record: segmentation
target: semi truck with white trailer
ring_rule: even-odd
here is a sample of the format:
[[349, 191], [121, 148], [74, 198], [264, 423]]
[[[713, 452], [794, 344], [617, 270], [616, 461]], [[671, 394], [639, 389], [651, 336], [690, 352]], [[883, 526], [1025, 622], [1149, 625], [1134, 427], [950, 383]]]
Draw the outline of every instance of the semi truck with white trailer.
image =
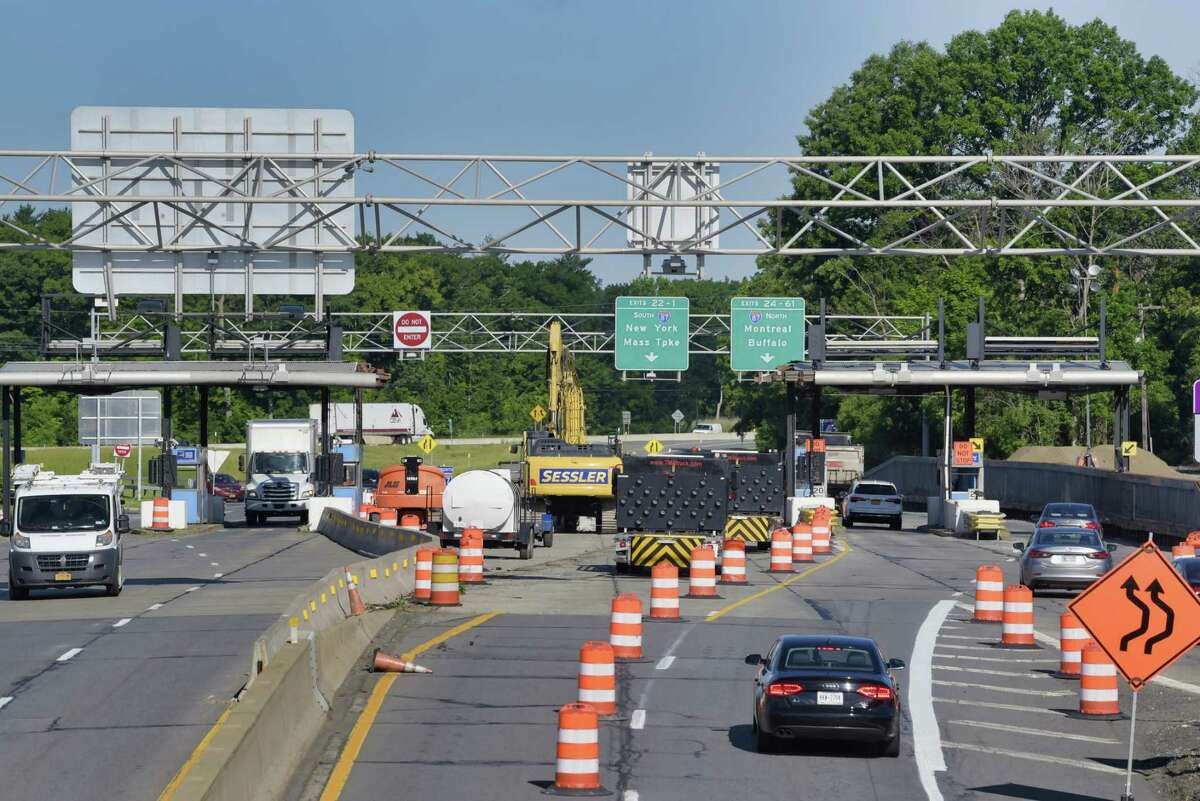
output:
[[251, 420], [247, 422], [246, 451], [239, 459], [239, 465], [245, 472], [245, 513], [247, 525], [255, 526], [272, 516], [298, 516], [302, 524], [308, 523], [309, 502], [316, 490], [314, 476], [318, 446], [317, 419], [283, 419], [279, 420]]
[[129, 531], [129, 519], [122, 507], [123, 474], [115, 464], [93, 464], [86, 470], [76, 475], [61, 475], [41, 470], [39, 465], [21, 465], [14, 472], [13, 519], [0, 521], [0, 534], [9, 538], [8, 569], [9, 600], [26, 600], [33, 589], [103, 586], [107, 595], [118, 596], [124, 585], [122, 536]]
[[[362, 404], [362, 429], [364, 436], [374, 436], [389, 437], [394, 444], [405, 444], [432, 432], [420, 406], [410, 403], [376, 403]], [[329, 405], [329, 428], [332, 435], [343, 437], [354, 436], [354, 403], [334, 403]], [[319, 422], [321, 415], [321, 404], [309, 404], [309, 418]]]

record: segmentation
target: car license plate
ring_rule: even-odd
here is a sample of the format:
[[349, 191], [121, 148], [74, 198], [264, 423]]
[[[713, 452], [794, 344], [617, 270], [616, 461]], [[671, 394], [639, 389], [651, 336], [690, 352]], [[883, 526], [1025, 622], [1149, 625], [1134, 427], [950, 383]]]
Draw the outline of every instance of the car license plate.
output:
[[273, 506], [276, 509], [281, 509], [285, 508], [286, 504], [282, 503], [274, 503]]
[[871, 501], [872, 506], [873, 505], [880, 505], [881, 501], [877, 499]]
[[1076, 555], [1051, 555], [1051, 564], [1079, 564], [1084, 562], [1084, 557]]
[[843, 705], [843, 692], [818, 692], [817, 697], [817, 701], [818, 705], [834, 705], [839, 706]]
[[54, 579], [56, 581], [70, 581], [72, 578], [72, 573], [63, 571], [55, 572]]

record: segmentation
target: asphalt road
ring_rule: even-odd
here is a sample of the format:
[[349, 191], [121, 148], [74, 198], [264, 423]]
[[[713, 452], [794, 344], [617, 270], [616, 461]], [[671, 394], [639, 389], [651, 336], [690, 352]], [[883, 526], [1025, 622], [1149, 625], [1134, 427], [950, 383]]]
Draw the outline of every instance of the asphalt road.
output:
[[[622, 800], [725, 798], [960, 799], [1063, 801], [1120, 797], [1129, 721], [1083, 721], [1064, 714], [1077, 707], [1077, 684], [1049, 676], [1057, 666], [1057, 650], [1003, 651], [994, 648], [999, 626], [972, 624], [968, 610], [976, 566], [996, 562], [1014, 579], [1016, 564], [1002, 546], [951, 540], [913, 531], [925, 518], [909, 514], [904, 532], [857, 527], [838, 541], [842, 551], [784, 585], [765, 571], [766, 553], [752, 555], [749, 588], [721, 588], [723, 600], [682, 600], [683, 623], [645, 622], [646, 660], [618, 667], [619, 716], [601, 723], [601, 781]], [[435, 670], [434, 675], [399, 675], [380, 697], [376, 715], [367, 701], [381, 677], [355, 673], [339, 693], [333, 717], [289, 791], [292, 801], [364, 801], [393, 796], [400, 786], [410, 798], [529, 799], [553, 781], [556, 708], [574, 699], [579, 643], [606, 637], [609, 602], [615, 592], [635, 592], [648, 599], [648, 580], [612, 573], [607, 548], [588, 546], [595, 536], [578, 535], [555, 542], [563, 556], [530, 568], [488, 557], [489, 586], [470, 590], [461, 609], [409, 613], [383, 635], [381, 644], [394, 654], [409, 651], [461, 624], [477, 624], [419, 654], [416, 661]], [[779, 633], [824, 631], [875, 637], [886, 655], [906, 659], [904, 746], [900, 759], [877, 758], [871, 750], [853, 746], [797, 745], [771, 756], [754, 752], [751, 730], [752, 669], [744, 664], [745, 654], [764, 651]], [[1057, 616], [1068, 597], [1040, 596], [1036, 603], [1036, 628], [1057, 637]], [[1139, 801], [1167, 798], [1143, 776], [1162, 760], [1139, 753], [1133, 789]], [[1197, 696], [1155, 684], [1143, 692], [1164, 707], [1194, 705]], [[1191, 656], [1172, 675], [1193, 681], [1200, 672]], [[356, 724], [364, 736], [357, 751], [345, 747]], [[1145, 737], [1165, 719], [1138, 721]], [[482, 612], [502, 613], [480, 622]]]
[[316, 534], [300, 533], [284, 521], [262, 529], [233, 528], [197, 535], [129, 535], [125, 552], [127, 582], [121, 597], [108, 598], [98, 589], [35, 591], [29, 602], [0, 601], [0, 795], [4, 799], [155, 799], [248, 678], [251, 643], [271, 624], [293, 596], [332, 567], [360, 558]]

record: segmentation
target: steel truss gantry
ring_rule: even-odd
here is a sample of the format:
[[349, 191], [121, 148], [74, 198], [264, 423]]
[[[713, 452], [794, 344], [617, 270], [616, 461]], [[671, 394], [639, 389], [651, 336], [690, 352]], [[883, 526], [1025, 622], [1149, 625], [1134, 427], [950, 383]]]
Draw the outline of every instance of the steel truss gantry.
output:
[[[284, 359], [290, 355], [337, 353], [395, 354], [397, 358], [422, 356], [421, 352], [400, 353], [393, 348], [392, 312], [329, 312], [319, 321], [311, 315], [259, 314], [173, 313], [119, 312], [113, 320], [104, 308], [87, 311], [87, 335], [72, 330], [80, 313], [56, 312], [48, 303], [43, 306], [41, 351], [47, 356], [100, 357], [159, 355], [167, 351], [167, 325], [176, 326], [178, 341], [176, 356], [192, 354]], [[577, 354], [613, 354], [614, 313], [563, 314], [548, 312], [437, 312], [431, 312], [431, 353], [546, 353], [551, 322], [560, 322], [565, 346]], [[827, 351], [830, 358], [869, 358], [875, 355], [921, 355], [936, 352], [937, 343], [930, 335], [931, 319], [927, 316], [829, 315], [825, 317]], [[692, 313], [689, 318], [689, 353], [700, 355], [728, 355], [729, 314]], [[815, 314], [806, 319], [810, 326], [821, 320]]]
[[[757, 255], [1028, 256], [1200, 256], [1200, 155], [720, 156], [607, 156], [497, 155], [226, 153], [0, 150], [0, 213], [11, 212], [15, 203], [78, 207], [69, 237], [54, 242], [8, 218], [0, 223], [18, 236], [0, 249], [140, 253], [204, 251], [325, 253], [354, 251], [519, 254]], [[651, 163], [658, 178], [648, 183], [629, 178]], [[680, 234], [673, 222], [676, 215], [694, 221], [692, 234]], [[906, 212], [885, 225], [868, 224], [885, 212]], [[708, 186], [685, 198], [668, 186]], [[795, 182], [803, 187], [799, 197], [777, 197]], [[337, 223], [352, 211], [357, 231]], [[341, 195], [349, 178], [355, 179], [354, 196]], [[412, 241], [417, 233], [431, 234], [436, 243]], [[719, 170], [718, 184], [702, 182]]]

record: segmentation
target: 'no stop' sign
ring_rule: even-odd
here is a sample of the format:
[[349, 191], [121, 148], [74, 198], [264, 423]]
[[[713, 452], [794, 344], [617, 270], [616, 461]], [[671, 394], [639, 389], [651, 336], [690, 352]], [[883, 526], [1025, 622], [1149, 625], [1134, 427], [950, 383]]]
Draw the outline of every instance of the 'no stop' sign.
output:
[[399, 350], [416, 349], [429, 349], [431, 342], [431, 332], [430, 313], [426, 311], [398, 311], [393, 313], [394, 348]]

